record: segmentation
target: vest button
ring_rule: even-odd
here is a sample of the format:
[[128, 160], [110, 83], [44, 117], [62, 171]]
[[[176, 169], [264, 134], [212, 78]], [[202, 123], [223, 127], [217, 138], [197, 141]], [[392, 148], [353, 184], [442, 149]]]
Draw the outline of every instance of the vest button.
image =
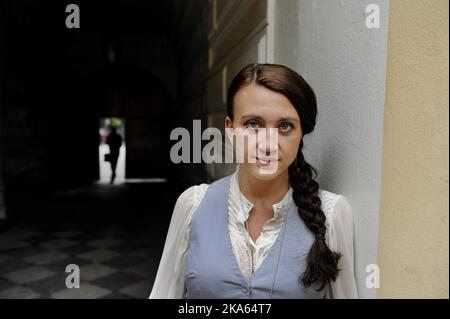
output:
[[248, 288], [246, 284], [242, 284], [241, 286], [241, 290], [243, 293], [247, 293], [248, 292]]

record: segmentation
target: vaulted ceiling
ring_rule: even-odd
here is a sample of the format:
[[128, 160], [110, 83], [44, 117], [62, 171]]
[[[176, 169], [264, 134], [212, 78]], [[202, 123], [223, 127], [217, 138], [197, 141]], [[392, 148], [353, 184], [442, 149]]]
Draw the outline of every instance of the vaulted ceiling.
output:
[[94, 1], [86, 1], [79, 5], [84, 28], [89, 32], [105, 32], [109, 36], [119, 39], [126, 38], [130, 41], [158, 41], [158, 39], [168, 41], [173, 43], [177, 41], [177, 35], [183, 22], [183, 18], [193, 4], [198, 1], [174, 0], [99, 0]]

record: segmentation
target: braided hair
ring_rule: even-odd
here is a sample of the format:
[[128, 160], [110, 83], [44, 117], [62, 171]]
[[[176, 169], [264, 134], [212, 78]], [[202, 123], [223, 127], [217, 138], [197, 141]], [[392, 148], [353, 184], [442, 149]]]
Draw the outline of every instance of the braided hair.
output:
[[[296, 159], [288, 168], [289, 182], [293, 190], [293, 199], [298, 209], [298, 213], [310, 231], [314, 233], [316, 237], [307, 255], [305, 272], [299, 276], [299, 282], [306, 287], [310, 286], [314, 283], [319, 283], [318, 291], [323, 290], [331, 281], [335, 281], [339, 273], [338, 264], [341, 254], [330, 250], [325, 241], [326, 227], [325, 223], [326, 217], [321, 208], [321, 200], [319, 196], [319, 185], [315, 180], [317, 172], [310, 164], [306, 162], [302, 152], [303, 144], [302, 136]], [[233, 107], [234, 97], [240, 89], [251, 84], [257, 84], [286, 96], [299, 114], [303, 135], [311, 133], [315, 127], [317, 112], [317, 104], [314, 92], [305, 80], [297, 73], [286, 66], [275, 64], [263, 64], [253, 63], [244, 67], [233, 79], [228, 89], [227, 96], [227, 115], [233, 120]]]

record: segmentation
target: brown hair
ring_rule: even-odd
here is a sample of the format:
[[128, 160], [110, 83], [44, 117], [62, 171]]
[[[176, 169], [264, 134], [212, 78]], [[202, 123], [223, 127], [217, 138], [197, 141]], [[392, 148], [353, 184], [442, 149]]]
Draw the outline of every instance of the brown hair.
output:
[[[326, 235], [325, 215], [321, 208], [321, 200], [319, 196], [319, 184], [314, 180], [317, 176], [317, 170], [306, 162], [302, 153], [303, 141], [302, 137], [297, 155], [297, 160], [288, 167], [289, 181], [293, 189], [293, 198], [298, 209], [298, 213], [310, 230], [318, 236], [310, 248], [307, 258], [307, 264], [305, 272], [298, 279], [307, 287], [316, 282], [321, 284], [317, 291], [323, 290], [331, 281], [335, 281], [339, 273], [338, 262], [342, 255], [337, 252], [332, 252], [324, 241], [319, 237]], [[285, 66], [276, 64], [263, 64], [253, 63], [244, 67], [233, 79], [228, 89], [227, 98], [227, 114], [233, 121], [233, 111], [234, 97], [240, 89], [251, 84], [257, 84], [276, 92], [281, 93], [288, 98], [299, 114], [303, 136], [313, 131], [316, 123], [317, 111], [317, 104], [314, 92], [302, 76]]]

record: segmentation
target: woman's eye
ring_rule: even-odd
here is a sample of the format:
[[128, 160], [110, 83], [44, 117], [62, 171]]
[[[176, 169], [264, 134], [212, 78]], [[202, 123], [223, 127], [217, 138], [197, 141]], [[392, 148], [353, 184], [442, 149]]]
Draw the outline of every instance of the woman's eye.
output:
[[257, 122], [255, 121], [249, 121], [246, 123], [246, 127], [252, 129], [257, 129], [259, 127]]
[[282, 123], [280, 126], [281, 131], [285, 133], [290, 131], [293, 127], [290, 123]]

